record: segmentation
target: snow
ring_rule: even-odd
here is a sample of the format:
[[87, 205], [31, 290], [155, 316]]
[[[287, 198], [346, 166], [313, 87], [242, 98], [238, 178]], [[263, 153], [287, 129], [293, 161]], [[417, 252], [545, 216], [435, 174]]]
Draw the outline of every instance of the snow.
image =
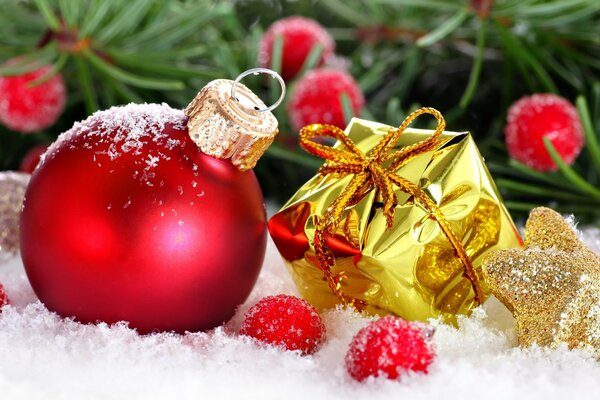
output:
[[[259, 345], [247, 338], [237, 335], [245, 312], [263, 296], [280, 293], [297, 294], [273, 244], [269, 241], [265, 263], [257, 285], [248, 300], [229, 323], [210, 332], [181, 335], [163, 334], [141, 336], [124, 325], [82, 325], [49, 312], [38, 302], [29, 285], [18, 256], [0, 265], [0, 279], [13, 303], [0, 314], [0, 399], [147, 399], [411, 399], [468, 399], [472, 398], [501, 399], [524, 398], [530, 399], [597, 398], [600, 387], [600, 363], [590, 354], [582, 350], [570, 351], [563, 347], [556, 350], [548, 350], [537, 347], [522, 349], [516, 346], [515, 324], [509, 312], [493, 298], [467, 318], [461, 318], [458, 329], [432, 320], [436, 331], [433, 338], [437, 353], [428, 375], [416, 374], [403, 377], [401, 381], [370, 379], [362, 383], [354, 382], [344, 370], [344, 357], [353, 335], [371, 320], [348, 309], [335, 309], [322, 315], [327, 331], [326, 343], [312, 357]], [[585, 228], [581, 231], [586, 242], [597, 252], [600, 248], [600, 229]]]
[[[148, 171], [156, 167], [161, 159], [169, 160], [169, 151], [180, 145], [181, 141], [170, 137], [165, 130], [166, 126], [178, 130], [185, 129], [185, 116], [182, 110], [174, 109], [165, 103], [159, 104], [139, 104], [131, 103], [126, 105], [112, 107], [106, 110], [98, 111], [91, 115], [84, 121], [76, 122], [71, 129], [61, 134], [55, 142], [41, 158], [39, 165], [43, 164], [47, 156], [51, 157], [67, 143], [71, 146], [70, 141], [74, 138], [83, 136], [87, 139], [83, 145], [87, 148], [95, 148], [97, 155], [106, 154], [111, 162], [126, 153], [131, 153], [141, 158], [140, 163], [144, 165], [145, 178], [149, 177]], [[142, 146], [149, 141], [153, 142], [158, 146], [147, 148], [142, 152]]]

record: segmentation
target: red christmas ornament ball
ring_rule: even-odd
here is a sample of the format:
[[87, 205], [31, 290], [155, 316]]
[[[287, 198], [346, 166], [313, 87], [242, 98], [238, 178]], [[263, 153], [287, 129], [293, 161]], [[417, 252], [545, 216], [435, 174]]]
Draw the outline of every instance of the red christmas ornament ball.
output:
[[281, 75], [286, 81], [295, 77], [300, 71], [313, 47], [319, 43], [322, 47], [322, 52], [317, 65], [321, 64], [335, 53], [335, 42], [329, 34], [318, 22], [304, 17], [296, 16], [291, 16], [277, 21], [267, 30], [260, 43], [259, 56], [259, 62], [262, 67], [270, 68], [272, 60], [273, 46], [275, 38], [280, 35], [283, 40]]
[[320, 123], [334, 125], [342, 129], [346, 126], [342, 105], [340, 98], [344, 92], [349, 98], [355, 115], [359, 114], [365, 103], [364, 95], [355, 80], [346, 71], [324, 68], [311, 71], [298, 82], [288, 104], [288, 113], [292, 127], [296, 131], [307, 125], [314, 123]]
[[21, 161], [19, 170], [23, 172], [29, 173], [31, 174], [35, 169], [40, 161], [42, 155], [46, 152], [48, 148], [47, 143], [42, 145], [38, 145], [31, 148], [25, 155]]
[[[13, 130], [25, 133], [37, 131], [53, 125], [64, 110], [66, 99], [66, 90], [64, 82], [60, 74], [56, 74], [43, 83], [33, 86], [28, 86], [35, 80], [47, 74], [53, 66], [45, 65], [36, 70], [19, 75], [7, 76], [0, 76], [0, 123]], [[20, 63], [20, 58], [15, 58], [4, 63], [5, 68]]]
[[304, 354], [310, 354], [315, 352], [323, 341], [325, 336], [325, 328], [315, 308], [305, 301], [297, 297], [281, 294], [281, 295], [265, 297], [253, 306], [246, 314], [240, 333], [254, 338], [262, 342], [277, 346], [281, 346], [288, 350], [299, 350]]
[[262, 194], [253, 171], [241, 172], [228, 161], [203, 154], [189, 137], [184, 114], [165, 105], [130, 105], [96, 113], [64, 134], [51, 146], [33, 175], [27, 190], [21, 221], [21, 253], [28, 277], [35, 292], [50, 310], [85, 323], [127, 321], [141, 333], [156, 331], [198, 331], [213, 328], [230, 318], [238, 305], [244, 302], [256, 281], [263, 260], [266, 244], [265, 213]]
[[409, 322], [401, 318], [393, 316], [387, 316], [369, 324], [358, 332], [354, 337], [345, 358], [346, 368], [351, 377], [361, 382], [371, 376], [375, 377], [383, 376], [389, 379], [397, 379], [403, 372], [412, 371], [427, 373], [429, 366], [436, 357], [430, 341], [433, 331], [421, 324]]
[[529, 97], [523, 97], [512, 105], [508, 111], [507, 122], [505, 129], [505, 138], [510, 157], [530, 167], [542, 172], [555, 171], [557, 167], [544, 146], [543, 138], [547, 137], [551, 142], [564, 161], [568, 164], [572, 164], [582, 149], [584, 142], [583, 129], [576, 108], [567, 100], [554, 94], [535, 94]]
[[1, 312], [3, 307], [8, 304], [10, 303], [7, 295], [3, 286], [0, 283], [0, 312]]

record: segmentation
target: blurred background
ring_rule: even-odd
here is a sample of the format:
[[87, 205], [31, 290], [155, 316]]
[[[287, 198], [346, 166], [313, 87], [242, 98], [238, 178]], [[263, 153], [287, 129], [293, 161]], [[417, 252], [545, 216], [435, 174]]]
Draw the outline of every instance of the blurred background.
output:
[[[43, 149], [64, 131], [96, 110], [131, 102], [163, 102], [182, 109], [208, 81], [219, 78], [233, 79], [245, 69], [263, 65], [281, 72], [288, 84], [288, 95], [283, 105], [274, 111], [280, 123], [280, 135], [255, 169], [266, 198], [282, 203], [315, 172], [321, 162], [297, 147], [298, 122], [329, 122], [338, 110], [346, 122], [352, 115], [397, 126], [407, 114], [420, 106], [434, 106], [445, 115], [449, 131], [472, 131], [509, 208], [517, 216], [538, 205], [549, 205], [560, 211], [595, 220], [600, 216], [600, 152], [596, 140], [600, 123], [600, 3], [596, 0], [303, 0], [294, 1], [120, 0], [0, 0], [0, 74], [5, 81], [0, 92], [0, 170], [31, 170]], [[504, 138], [508, 108], [522, 96], [552, 92], [575, 104], [585, 132], [585, 146], [575, 161], [559, 164], [556, 172], [540, 171], [510, 158]], [[24, 110], [34, 104], [39, 113], [44, 113], [44, 95], [56, 89], [58, 76], [64, 83], [64, 108], [56, 106], [55, 116], [35, 127], [20, 125], [6, 107], [7, 98], [18, 97]], [[279, 96], [279, 87], [263, 77], [249, 77], [243, 82], [268, 103]], [[303, 16], [316, 22], [301, 20], [300, 25], [314, 41], [285, 33], [295, 25], [285, 17]], [[325, 76], [321, 84], [314, 72], [324, 69], [338, 71], [344, 76]], [[311, 84], [322, 90], [310, 99]], [[29, 99], [27, 89], [39, 88]], [[5, 80], [11, 78], [24, 78], [20, 83]]]

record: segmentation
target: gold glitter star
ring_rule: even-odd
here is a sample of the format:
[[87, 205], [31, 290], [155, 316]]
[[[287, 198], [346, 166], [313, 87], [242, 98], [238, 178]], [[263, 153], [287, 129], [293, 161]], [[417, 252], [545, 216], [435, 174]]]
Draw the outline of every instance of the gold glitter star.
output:
[[590, 346], [600, 355], [600, 257], [584, 245], [578, 238], [575, 229], [557, 213], [547, 208], [536, 208], [531, 213], [525, 227], [525, 249], [512, 249], [495, 252], [485, 259], [483, 263], [484, 275], [492, 293], [510, 309], [517, 321], [518, 340], [521, 346], [528, 346], [534, 343], [543, 346], [554, 347], [564, 342], [571, 348]]

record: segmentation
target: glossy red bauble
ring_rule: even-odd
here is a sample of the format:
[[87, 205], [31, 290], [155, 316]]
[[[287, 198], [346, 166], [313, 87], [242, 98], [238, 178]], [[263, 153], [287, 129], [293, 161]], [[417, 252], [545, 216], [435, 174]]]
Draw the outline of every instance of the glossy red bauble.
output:
[[230, 318], [238, 305], [244, 302], [256, 281], [263, 260], [266, 242], [265, 215], [262, 195], [253, 171], [240, 172], [230, 162], [202, 154], [189, 137], [183, 113], [163, 105], [128, 105], [97, 113], [65, 133], [51, 146], [33, 175], [27, 191], [21, 221], [21, 254], [32, 288], [49, 309], [82, 322], [102, 321], [112, 323], [123, 320], [142, 333], [154, 331], [197, 331], [213, 328]]

